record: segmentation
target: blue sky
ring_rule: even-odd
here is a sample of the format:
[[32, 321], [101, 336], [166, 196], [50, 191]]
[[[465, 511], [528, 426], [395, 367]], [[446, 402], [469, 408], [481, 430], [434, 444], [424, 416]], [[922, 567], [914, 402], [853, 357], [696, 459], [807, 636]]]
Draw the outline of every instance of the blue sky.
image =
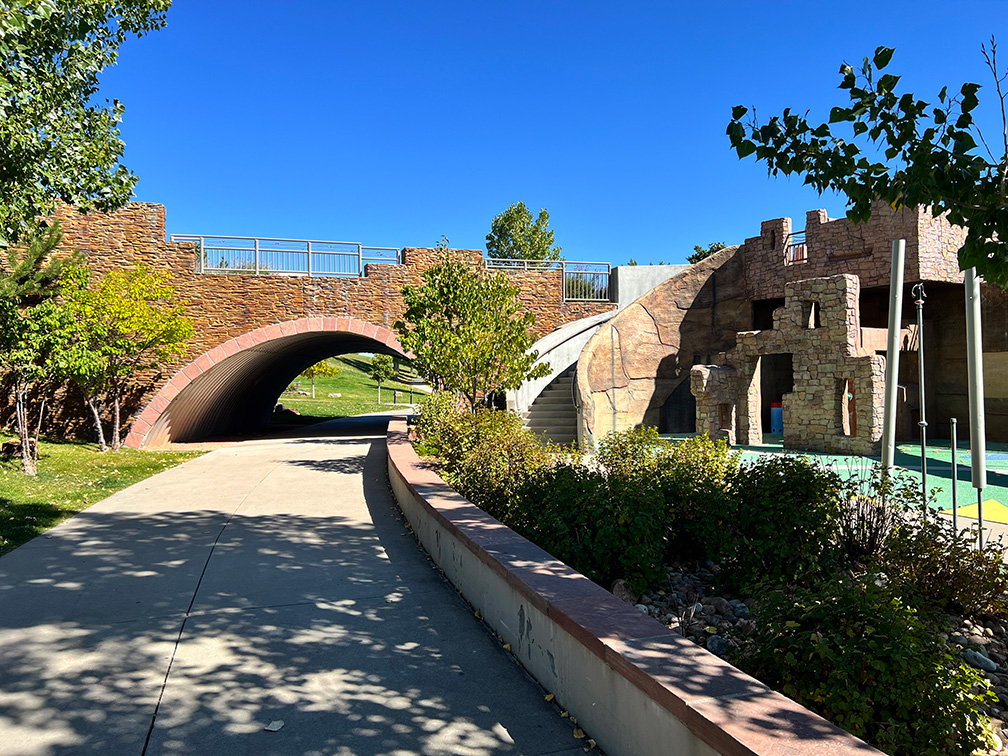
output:
[[901, 88], [933, 101], [942, 85], [976, 80], [989, 133], [997, 129], [980, 45], [995, 34], [1004, 46], [1002, 69], [1008, 64], [1008, 0], [945, 2], [756, 3], [752, 2], [386, 2], [176, 0], [165, 29], [124, 45], [118, 65], [103, 74], [103, 95], [124, 101], [125, 164], [140, 176], [135, 198], [167, 205], [168, 232], [349, 240], [377, 246], [432, 246], [444, 233], [453, 247], [482, 248], [492, 217], [516, 201], [548, 209], [557, 240], [569, 260], [682, 262], [695, 244], [738, 243], [758, 233], [760, 220], [790, 214], [801, 229], [805, 211], [824, 206], [833, 217], [844, 214], [843, 199], [819, 196], [796, 180], [769, 178], [763, 166], [734, 156], [724, 132], [734, 104], [754, 105], [765, 118], [789, 106], [825, 120], [830, 105], [840, 103], [838, 68], [843, 61], [857, 63], [881, 44], [897, 48], [889, 70], [902, 75]]

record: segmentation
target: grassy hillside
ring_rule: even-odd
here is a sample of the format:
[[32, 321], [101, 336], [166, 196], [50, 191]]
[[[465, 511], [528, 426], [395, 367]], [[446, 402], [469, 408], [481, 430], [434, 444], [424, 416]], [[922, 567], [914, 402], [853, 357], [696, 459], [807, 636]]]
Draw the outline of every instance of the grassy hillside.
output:
[[[315, 377], [315, 399], [311, 399], [311, 380], [303, 377], [297, 378], [277, 400], [282, 406], [298, 411], [300, 416], [274, 414], [274, 423], [311, 423], [333, 418], [344, 417], [390, 409], [395, 401], [394, 391], [402, 391], [398, 401], [406, 405], [410, 400], [410, 386], [394, 379], [383, 384], [381, 390], [382, 405], [378, 404], [378, 386], [369, 376], [371, 359], [369, 355], [353, 354], [332, 358], [328, 361], [340, 371], [335, 377]], [[414, 401], [418, 401], [423, 394], [414, 387], [413, 392]], [[416, 376], [407, 366], [403, 371], [404, 376]]]

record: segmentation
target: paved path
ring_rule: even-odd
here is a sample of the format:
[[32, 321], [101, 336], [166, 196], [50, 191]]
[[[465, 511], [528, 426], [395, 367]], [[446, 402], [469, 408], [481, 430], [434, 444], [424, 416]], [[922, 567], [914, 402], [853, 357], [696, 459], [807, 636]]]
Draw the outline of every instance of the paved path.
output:
[[[396, 754], [582, 754], [571, 729], [435, 570], [399, 520], [387, 482], [383, 418], [360, 418], [326, 424], [326, 436], [247, 442], [220, 449], [120, 492], [0, 559], [0, 754]], [[272, 720], [285, 721], [280, 732], [263, 731]]]

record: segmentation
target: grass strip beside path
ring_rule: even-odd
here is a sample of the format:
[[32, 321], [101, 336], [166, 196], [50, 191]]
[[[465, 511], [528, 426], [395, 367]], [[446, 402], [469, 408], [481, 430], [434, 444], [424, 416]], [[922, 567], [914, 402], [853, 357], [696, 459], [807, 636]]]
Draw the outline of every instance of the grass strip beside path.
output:
[[[19, 546], [78, 512], [120, 490], [164, 470], [201, 455], [202, 451], [140, 451], [124, 448], [117, 452], [99, 453], [95, 443], [41, 439], [39, 452], [38, 475], [34, 477], [24, 475], [20, 470], [20, 457], [0, 458], [0, 555]], [[10, 435], [0, 435], [0, 441], [11, 440]]]

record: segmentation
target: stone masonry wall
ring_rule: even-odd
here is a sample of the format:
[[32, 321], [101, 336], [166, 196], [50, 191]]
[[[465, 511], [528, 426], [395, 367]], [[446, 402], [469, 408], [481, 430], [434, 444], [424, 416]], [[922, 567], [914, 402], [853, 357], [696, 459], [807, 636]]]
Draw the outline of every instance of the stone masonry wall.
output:
[[888, 286], [891, 273], [891, 246], [894, 239], [906, 239], [904, 280], [909, 284], [923, 280], [962, 283], [962, 274], [958, 272], [957, 252], [965, 236], [965, 231], [948, 223], [944, 218], [934, 218], [925, 210], [916, 207], [894, 210], [887, 205], [877, 203], [873, 208], [872, 219], [858, 225], [846, 219], [829, 219], [823, 209], [806, 213], [805, 237], [806, 255], [804, 262], [789, 263], [786, 259], [787, 243], [793, 230], [791, 218], [781, 218], [762, 222], [760, 236], [747, 239], [742, 248], [745, 259], [749, 297], [755, 300], [780, 297], [787, 282], [840, 274], [858, 275], [862, 289]]
[[[857, 276], [847, 274], [788, 283], [785, 288], [785, 306], [775, 311], [773, 330], [739, 332], [736, 346], [724, 354], [722, 363], [737, 373], [737, 398], [730, 411], [735, 413], [737, 441], [742, 444], [762, 444], [760, 358], [767, 355], [792, 354], [794, 390], [783, 395], [784, 448], [862, 454], [876, 454], [881, 439], [884, 398], [884, 358], [863, 345], [858, 313], [859, 284]], [[710, 368], [694, 367], [692, 381], [697, 403], [698, 426], [710, 427], [718, 412], [716, 404], [725, 402], [724, 391], [708, 391]], [[721, 385], [732, 385], [726, 375], [720, 379]]]
[[[192, 242], [170, 242], [166, 238], [164, 205], [133, 202], [121, 210], [110, 214], [79, 214], [74, 208], [63, 207], [56, 213], [63, 229], [62, 249], [85, 251], [87, 263], [96, 274], [143, 265], [166, 274], [194, 322], [195, 334], [184, 357], [151, 376], [146, 390], [136, 398], [132, 410], [142, 406], [173, 373], [202, 354], [232, 338], [264, 326], [305, 317], [352, 317], [389, 328], [404, 312], [402, 288], [420, 284], [423, 271], [438, 262], [442, 253], [435, 249], [405, 248], [399, 265], [367, 263], [364, 277], [349, 278], [236, 274], [197, 274], [196, 269], [196, 245]], [[534, 332], [536, 339], [573, 320], [614, 309], [610, 302], [564, 301], [561, 271], [518, 271], [505, 273], [518, 288], [520, 301], [536, 315]], [[450, 255], [480, 269], [483, 254], [478, 250], [450, 250]]]

